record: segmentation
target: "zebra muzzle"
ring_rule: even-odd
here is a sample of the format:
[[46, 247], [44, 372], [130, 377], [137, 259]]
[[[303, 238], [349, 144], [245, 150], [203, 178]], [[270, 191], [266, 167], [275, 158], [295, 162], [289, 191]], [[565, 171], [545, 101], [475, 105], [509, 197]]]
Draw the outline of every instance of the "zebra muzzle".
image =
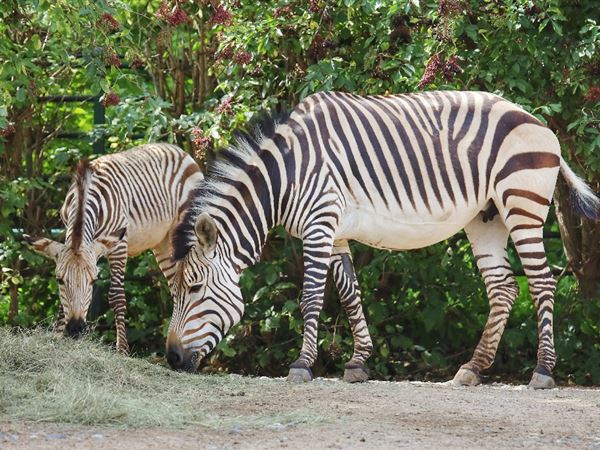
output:
[[65, 335], [66, 335], [75, 339], [79, 339], [86, 333], [87, 329], [87, 325], [84, 319], [75, 319], [71, 318], [67, 323], [65, 327]]
[[188, 350], [184, 350], [180, 345], [169, 345], [167, 349], [167, 356], [166, 354], [167, 361], [170, 367], [175, 370], [179, 370], [192, 373], [197, 370], [199, 363], [199, 352], [192, 352]]

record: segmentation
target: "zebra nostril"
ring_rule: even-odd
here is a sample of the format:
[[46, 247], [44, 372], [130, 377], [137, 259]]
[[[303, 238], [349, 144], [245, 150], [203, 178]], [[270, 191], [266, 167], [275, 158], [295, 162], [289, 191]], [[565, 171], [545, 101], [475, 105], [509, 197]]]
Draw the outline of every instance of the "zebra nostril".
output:
[[168, 348], [167, 356], [167, 360], [172, 369], [176, 369], [181, 368], [183, 364], [183, 357], [181, 349], [178, 347]]

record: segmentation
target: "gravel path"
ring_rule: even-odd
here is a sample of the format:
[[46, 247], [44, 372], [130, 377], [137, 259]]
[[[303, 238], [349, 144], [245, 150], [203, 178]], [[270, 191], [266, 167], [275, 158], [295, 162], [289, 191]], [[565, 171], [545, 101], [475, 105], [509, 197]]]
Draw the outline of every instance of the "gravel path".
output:
[[171, 449], [191, 448], [212, 449], [347, 448], [352, 449], [401, 448], [600, 448], [600, 389], [562, 388], [545, 391], [528, 390], [524, 386], [488, 385], [471, 388], [460, 388], [438, 383], [394, 382], [369, 382], [357, 386], [337, 381], [318, 379], [306, 385], [290, 385], [279, 379], [255, 378], [240, 392], [235, 392], [206, 408], [214, 423], [181, 430], [156, 428], [132, 429], [8, 421], [0, 421], [0, 449], [47, 448], [134, 449], [138, 448]]

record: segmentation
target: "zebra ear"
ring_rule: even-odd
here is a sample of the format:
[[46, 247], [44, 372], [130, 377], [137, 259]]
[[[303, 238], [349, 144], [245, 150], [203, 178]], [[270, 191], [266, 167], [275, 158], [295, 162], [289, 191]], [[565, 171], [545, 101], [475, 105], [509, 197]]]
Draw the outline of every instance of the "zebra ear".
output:
[[195, 228], [196, 235], [201, 248], [207, 253], [211, 253], [214, 249], [216, 245], [217, 233], [217, 228], [214, 220], [210, 215], [203, 213], [199, 215], [196, 221]]
[[23, 234], [23, 238], [32, 249], [41, 254], [55, 261], [56, 261], [59, 254], [62, 250], [64, 248], [64, 244], [45, 238], [40, 238], [32, 237], [26, 234]]

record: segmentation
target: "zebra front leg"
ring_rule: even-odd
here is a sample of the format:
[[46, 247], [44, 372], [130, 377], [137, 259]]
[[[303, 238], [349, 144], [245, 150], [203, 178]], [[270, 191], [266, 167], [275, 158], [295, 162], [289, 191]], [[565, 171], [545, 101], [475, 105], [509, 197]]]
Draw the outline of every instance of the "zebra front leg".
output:
[[490, 307], [489, 315], [481, 338], [470, 361], [462, 365], [453, 379], [453, 384], [473, 386], [481, 383], [480, 372], [491, 366], [495, 358], [496, 352], [513, 304], [518, 294], [519, 290], [509, 263], [506, 248], [509, 232], [498, 214], [491, 221], [479, 214], [473, 221], [466, 226], [465, 230], [470, 241], [477, 265], [484, 280]]
[[114, 312], [117, 338], [116, 347], [118, 352], [124, 355], [129, 355], [129, 347], [127, 337], [125, 322], [126, 304], [126, 300], [124, 288], [124, 276], [127, 259], [127, 242], [121, 241], [107, 257], [110, 266], [111, 278], [111, 283], [108, 297], [110, 306]]
[[55, 322], [53, 328], [54, 331], [60, 334], [63, 334], [66, 326], [64, 308], [61, 301], [59, 308], [56, 321]]
[[323, 228], [316, 228], [306, 233], [303, 242], [303, 260], [304, 270], [303, 293], [300, 308], [304, 321], [304, 328], [303, 343], [299, 358], [291, 364], [287, 380], [291, 382], [306, 382], [312, 380], [312, 372], [310, 368], [314, 364], [317, 354], [317, 337], [319, 316], [323, 305], [323, 299], [333, 244], [333, 238], [325, 237]]
[[354, 269], [348, 244], [346, 242], [341, 245], [336, 245], [333, 250], [334, 254], [331, 259], [331, 267], [334, 279], [340, 298], [341, 303], [345, 310], [352, 330], [354, 345], [354, 349], [352, 357], [345, 367], [343, 380], [349, 382], [362, 382], [369, 379], [369, 371], [365, 363], [371, 354], [373, 346], [362, 308], [361, 295]]
[[172, 259], [172, 253], [171, 240], [168, 234], [167, 237], [160, 242], [158, 246], [153, 249], [154, 254], [157, 262], [161, 271], [166, 278], [170, 288], [172, 278], [175, 272], [176, 267], [176, 263]]

